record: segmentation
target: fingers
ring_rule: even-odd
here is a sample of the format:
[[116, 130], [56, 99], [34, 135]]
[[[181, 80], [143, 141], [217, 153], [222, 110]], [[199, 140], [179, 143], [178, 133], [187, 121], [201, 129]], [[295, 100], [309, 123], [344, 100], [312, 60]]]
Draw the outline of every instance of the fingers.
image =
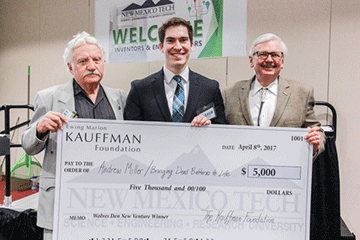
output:
[[321, 127], [315, 127], [311, 128], [307, 128], [309, 129], [309, 133], [315, 132], [319, 132], [320, 128]]
[[53, 132], [57, 132], [58, 129], [62, 130], [63, 128], [63, 123], [67, 123], [68, 121], [64, 115], [56, 112], [49, 111], [38, 123], [36, 129], [38, 133], [43, 134], [41, 133], [45, 133], [48, 131]]
[[200, 115], [196, 116], [193, 120], [192, 119], [191, 126], [201, 127], [202, 126], [210, 125], [211, 123], [211, 121], [206, 117], [202, 115]]
[[311, 144], [313, 144], [314, 153], [317, 150], [320, 144], [321, 140], [321, 135], [319, 131], [320, 129], [319, 127], [315, 127], [313, 128], [309, 128], [309, 132], [308, 133], [305, 137], [306, 140]]

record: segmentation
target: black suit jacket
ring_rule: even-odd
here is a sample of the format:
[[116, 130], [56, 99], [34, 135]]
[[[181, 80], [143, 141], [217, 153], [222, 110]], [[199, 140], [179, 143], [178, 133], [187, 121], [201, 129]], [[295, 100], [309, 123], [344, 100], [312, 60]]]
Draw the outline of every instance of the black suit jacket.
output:
[[[124, 120], [130, 120], [155, 121], [172, 122], [172, 119], [165, 93], [164, 82], [164, 75], [163, 70], [161, 70], [141, 80], [134, 80], [131, 84], [131, 88], [127, 98], [124, 114]], [[215, 107], [216, 114], [216, 118], [211, 119], [212, 123], [225, 124], [225, 114], [223, 100], [218, 82], [207, 78], [190, 70], [189, 73], [189, 94], [186, 109], [184, 116], [183, 122], [190, 122], [198, 115], [195, 111], [213, 102]]]

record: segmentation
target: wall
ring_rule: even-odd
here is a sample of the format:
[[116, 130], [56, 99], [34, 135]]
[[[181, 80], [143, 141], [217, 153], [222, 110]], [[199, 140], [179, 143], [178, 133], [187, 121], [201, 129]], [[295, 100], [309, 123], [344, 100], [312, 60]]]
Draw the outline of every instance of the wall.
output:
[[360, 18], [359, 20], [360, 5], [360, 1], [347, 1], [346, 3], [340, 0], [333, 1], [332, 22], [330, 45], [328, 94], [329, 101], [333, 103], [338, 110], [338, 131], [337, 148], [339, 156], [341, 180], [341, 204], [342, 216], [351, 229], [355, 231], [357, 238], [360, 237], [360, 207], [359, 203], [360, 197], [360, 178], [359, 174], [360, 168], [359, 158], [360, 150], [360, 143], [358, 139], [360, 134], [360, 130], [358, 121], [360, 114], [359, 108], [360, 96], [357, 92], [360, 86], [360, 68], [358, 63], [360, 59], [360, 46], [359, 42], [360, 36]]
[[[281, 74], [284, 77], [300, 80], [314, 87], [316, 100], [328, 101], [336, 107], [338, 114], [338, 131], [337, 146], [340, 164], [341, 184], [341, 207], [342, 215], [350, 229], [360, 236], [360, 184], [360, 164], [357, 157], [360, 153], [360, 144], [358, 140], [360, 129], [356, 120], [360, 115], [358, 104], [360, 97], [356, 90], [359, 86], [360, 74], [359, 60], [360, 46], [360, 2], [356, 0], [308, 0], [296, 1], [274, 0], [248, 0], [248, 10], [247, 47], [258, 36], [266, 32], [271, 32], [281, 36], [288, 46], [289, 54], [285, 60], [285, 67]], [[27, 89], [27, 67], [31, 65], [30, 103], [33, 103], [36, 92], [49, 86], [66, 82], [71, 78], [61, 57], [66, 44], [74, 34], [84, 30], [94, 34], [94, 0], [81, 0], [77, 1], [63, 0], [50, 1], [40, 0], [1, 0], [0, 8], [0, 104], [26, 104], [28, 100]], [[241, 79], [249, 79], [253, 74], [253, 69], [249, 69], [249, 61], [247, 57], [195, 60], [190, 61], [191, 69], [218, 80], [223, 88]], [[103, 84], [128, 91], [132, 80], [143, 77], [161, 68], [163, 62], [106, 64]], [[15, 110], [11, 121], [13, 125], [19, 117], [21, 122], [27, 119], [27, 111]], [[21, 150], [12, 150], [12, 161], [15, 162], [22, 154]], [[322, 108], [317, 108], [318, 117], [326, 123]], [[14, 135], [14, 141], [19, 141], [23, 129], [19, 129]], [[0, 130], [3, 129], [3, 112], [0, 112]]]

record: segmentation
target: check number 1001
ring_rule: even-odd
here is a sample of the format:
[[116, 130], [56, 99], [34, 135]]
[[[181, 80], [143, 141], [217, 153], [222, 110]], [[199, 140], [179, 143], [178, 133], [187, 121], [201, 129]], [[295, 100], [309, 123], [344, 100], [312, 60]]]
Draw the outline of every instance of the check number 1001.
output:
[[301, 167], [299, 166], [286, 166], [264, 165], [248, 165], [247, 177], [250, 178], [263, 178], [284, 179], [288, 179], [299, 180], [301, 177]]

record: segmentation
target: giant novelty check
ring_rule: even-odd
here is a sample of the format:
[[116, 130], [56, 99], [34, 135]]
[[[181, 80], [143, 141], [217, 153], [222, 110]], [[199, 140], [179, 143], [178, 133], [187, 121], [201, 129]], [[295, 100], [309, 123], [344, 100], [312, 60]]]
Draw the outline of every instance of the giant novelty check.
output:
[[102, 240], [212, 240], [265, 239], [269, 240], [288, 239], [309, 239], [312, 156], [312, 146], [304, 139], [307, 129], [281, 128], [265, 128], [225, 125], [214, 125], [203, 127], [190, 127], [190, 124], [77, 119], [70, 120], [58, 134], [56, 185], [54, 224], [54, 239]]

